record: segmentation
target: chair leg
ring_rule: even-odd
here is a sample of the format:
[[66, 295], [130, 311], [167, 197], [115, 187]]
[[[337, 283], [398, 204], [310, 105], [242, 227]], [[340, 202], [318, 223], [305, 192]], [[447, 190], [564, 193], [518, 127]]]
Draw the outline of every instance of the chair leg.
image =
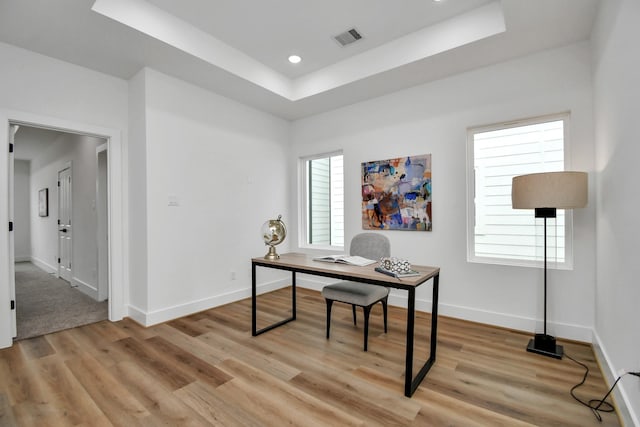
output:
[[326, 318], [326, 338], [329, 339], [330, 335], [331, 314], [331, 311], [333, 300], [327, 299], [326, 300], [327, 315]]
[[368, 339], [369, 319], [369, 315], [371, 310], [371, 306], [366, 306], [368, 307], [363, 307], [364, 315], [364, 323], [365, 321], [364, 330], [364, 351], [368, 351]]
[[354, 325], [357, 325], [356, 320], [356, 305], [352, 304], [353, 321]]
[[384, 332], [387, 333], [387, 303], [388, 297], [386, 297], [380, 302], [382, 302], [383, 310], [384, 328]]

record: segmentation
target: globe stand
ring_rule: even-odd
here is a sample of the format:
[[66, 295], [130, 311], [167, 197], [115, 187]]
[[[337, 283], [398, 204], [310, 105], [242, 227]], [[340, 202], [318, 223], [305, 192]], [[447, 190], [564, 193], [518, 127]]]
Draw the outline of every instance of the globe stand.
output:
[[261, 230], [265, 245], [269, 246], [268, 252], [264, 257], [264, 259], [271, 260], [276, 260], [280, 258], [276, 251], [275, 246], [283, 242], [286, 236], [286, 228], [281, 219], [283, 215], [279, 215], [276, 220], [269, 220], [264, 223]]
[[267, 254], [263, 257], [266, 259], [269, 260], [276, 260], [280, 258], [281, 257], [277, 254], [275, 246], [271, 245], [269, 245], [269, 249]]

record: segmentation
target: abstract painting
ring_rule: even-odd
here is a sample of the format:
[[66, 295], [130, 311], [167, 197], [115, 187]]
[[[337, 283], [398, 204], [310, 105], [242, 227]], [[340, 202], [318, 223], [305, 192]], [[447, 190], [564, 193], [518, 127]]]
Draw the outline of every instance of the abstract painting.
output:
[[362, 225], [364, 230], [391, 230], [432, 231], [432, 193], [431, 154], [400, 158], [362, 163], [361, 171], [362, 197]]

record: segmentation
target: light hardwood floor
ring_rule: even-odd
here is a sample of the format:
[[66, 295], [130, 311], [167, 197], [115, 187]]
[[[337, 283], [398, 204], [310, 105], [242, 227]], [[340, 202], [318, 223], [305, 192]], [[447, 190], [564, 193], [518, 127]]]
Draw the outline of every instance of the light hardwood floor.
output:
[[[437, 362], [412, 398], [403, 397], [405, 309], [389, 307], [389, 333], [383, 334], [380, 305], [372, 310], [368, 353], [362, 352], [362, 318], [360, 310], [358, 328], [352, 325], [350, 306], [334, 304], [331, 340], [325, 340], [325, 303], [318, 292], [298, 289], [298, 320], [255, 338], [250, 336], [251, 310], [249, 299], [146, 329], [129, 320], [113, 323], [106, 321], [19, 342], [9, 349], [0, 350], [0, 425], [47, 425], [122, 426], [193, 425], [245, 426], [322, 425], [510, 426], [543, 425], [574, 426], [620, 425], [615, 413], [603, 413], [603, 424], [597, 422], [588, 408], [580, 406], [569, 396], [569, 389], [582, 378], [583, 369], [567, 359], [557, 360], [525, 352], [528, 335], [502, 329], [443, 317], [439, 321]], [[564, 342], [566, 352], [591, 366], [591, 376], [579, 393], [585, 399], [601, 397], [607, 390], [590, 346]], [[290, 302], [289, 289], [261, 296], [259, 326], [285, 316]], [[429, 314], [417, 313], [417, 355], [427, 355]]]

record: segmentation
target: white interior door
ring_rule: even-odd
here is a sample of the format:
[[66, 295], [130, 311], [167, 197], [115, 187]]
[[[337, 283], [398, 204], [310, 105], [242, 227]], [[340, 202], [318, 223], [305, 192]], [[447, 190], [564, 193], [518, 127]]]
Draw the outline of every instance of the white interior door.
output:
[[[9, 286], [11, 305], [11, 331], [12, 337], [17, 337], [16, 307], [15, 278], [15, 270], [14, 233], [12, 230], [9, 234]], [[9, 196], [8, 200], [9, 208], [9, 216], [11, 224], [14, 224], [14, 154], [15, 148], [9, 152], [9, 163], [8, 167], [9, 181]], [[14, 147], [15, 139], [15, 134], [18, 129], [18, 125], [10, 125], [9, 138], [10, 147]]]
[[71, 284], [72, 278], [72, 223], [71, 219], [72, 215], [72, 179], [71, 168], [70, 166], [58, 172], [58, 251], [59, 255], [58, 260], [58, 276]]

